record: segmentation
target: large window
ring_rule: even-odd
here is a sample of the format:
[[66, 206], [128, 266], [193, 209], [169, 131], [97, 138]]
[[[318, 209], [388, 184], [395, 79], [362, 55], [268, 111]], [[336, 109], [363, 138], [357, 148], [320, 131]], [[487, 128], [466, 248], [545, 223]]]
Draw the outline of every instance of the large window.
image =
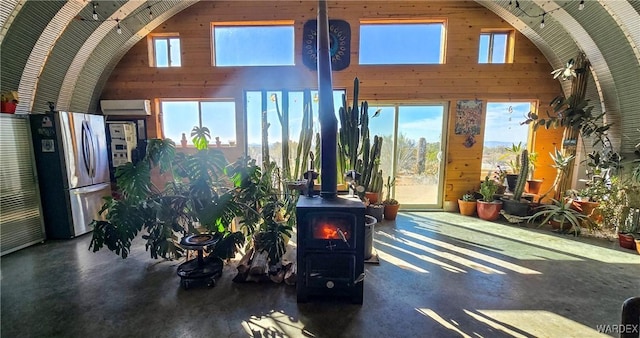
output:
[[163, 133], [165, 138], [170, 138], [180, 147], [182, 136], [184, 134], [189, 146], [192, 146], [191, 137], [191, 131], [194, 126], [205, 127], [209, 128], [212, 138], [209, 145], [216, 146], [235, 146], [236, 142], [236, 129], [235, 124], [236, 118], [234, 101], [203, 100], [195, 101], [162, 100], [161, 102]]
[[277, 21], [279, 22], [259, 23], [212, 23], [212, 32], [214, 51], [214, 58], [213, 62], [215, 66], [287, 66], [294, 65], [294, 30], [293, 21]]
[[360, 34], [359, 63], [365, 65], [381, 64], [385, 65], [398, 64], [440, 64], [444, 62], [445, 22], [405, 22], [361, 21]]
[[395, 187], [392, 191], [392, 196], [401, 202], [403, 209], [419, 209], [440, 208], [442, 201], [443, 163], [444, 126], [446, 106], [441, 104], [399, 104], [373, 105], [369, 106], [369, 112], [380, 110], [376, 117], [370, 118], [369, 123], [370, 134], [383, 137], [380, 165], [385, 183], [388, 176], [396, 177]]
[[[262, 163], [262, 122], [265, 121], [268, 125], [267, 129], [270, 160], [275, 161], [282, 169], [282, 156], [283, 132], [288, 133], [289, 153], [289, 162], [293, 168], [297, 158], [296, 152], [299, 142], [302, 128], [305, 105], [311, 108], [313, 135], [311, 135], [313, 143], [311, 150], [315, 153], [315, 134], [321, 130], [318, 118], [318, 103], [317, 90], [309, 91], [308, 98], [304, 99], [304, 92], [300, 90], [294, 91], [280, 90], [276, 91], [268, 90], [260, 90], [258, 91], [245, 91], [245, 98], [246, 120], [247, 126], [246, 135], [247, 153], [251, 158], [256, 159], [258, 163]], [[336, 117], [342, 104], [342, 95], [346, 92], [342, 90], [334, 90], [333, 94], [334, 106]], [[308, 154], [302, 154], [299, 156], [308, 156]]]
[[150, 49], [154, 52], [150, 61], [152, 66], [159, 67], [181, 67], [181, 57], [180, 38], [175, 34], [169, 34], [167, 35], [150, 35]]
[[521, 125], [520, 123], [526, 114], [536, 108], [533, 102], [488, 102], [486, 113], [481, 180], [487, 175], [492, 177], [498, 166], [513, 174], [513, 169], [509, 165], [510, 162], [515, 161], [515, 155], [506, 150], [520, 144], [523, 149], [528, 149], [529, 143], [529, 125]]
[[512, 62], [510, 53], [511, 45], [510, 40], [511, 32], [499, 31], [501, 32], [492, 32], [488, 31], [486, 32], [482, 32], [480, 36], [478, 63], [507, 63]]

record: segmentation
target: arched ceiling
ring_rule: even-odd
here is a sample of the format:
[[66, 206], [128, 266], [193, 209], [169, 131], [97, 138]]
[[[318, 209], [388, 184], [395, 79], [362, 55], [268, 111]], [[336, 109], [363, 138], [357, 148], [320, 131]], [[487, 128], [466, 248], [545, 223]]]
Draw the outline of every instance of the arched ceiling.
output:
[[[64, 1], [4, 0], [0, 12], [0, 82], [3, 91], [17, 88], [21, 99], [17, 112], [22, 113], [47, 110], [47, 101], [53, 101], [59, 110], [96, 111], [102, 87], [121, 58], [132, 46], [163, 22], [198, 1], [167, 0], [163, 1], [96, 1], [76, 0]], [[586, 0], [584, 10], [578, 10], [579, 0], [523, 0], [518, 2], [523, 11], [509, 6], [510, 0], [475, 0], [480, 4], [493, 12], [517, 29], [540, 49], [554, 68], [559, 68], [581, 52], [585, 53], [592, 66], [588, 97], [598, 110], [607, 111], [607, 119], [614, 122], [616, 127], [612, 132], [623, 152], [632, 152], [640, 120], [640, 0]], [[80, 21], [92, 16], [94, 3], [98, 4], [96, 10], [101, 21]], [[545, 16], [545, 28], [540, 28], [541, 17], [531, 17], [548, 12]], [[122, 33], [116, 31], [119, 23]], [[563, 84], [565, 92], [570, 88]]]

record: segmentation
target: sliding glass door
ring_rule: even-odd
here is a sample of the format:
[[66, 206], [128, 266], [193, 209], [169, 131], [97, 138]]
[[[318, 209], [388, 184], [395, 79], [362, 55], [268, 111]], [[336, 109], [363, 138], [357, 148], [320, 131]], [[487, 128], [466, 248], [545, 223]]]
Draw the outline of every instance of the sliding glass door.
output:
[[437, 209], [442, 207], [443, 179], [444, 160], [445, 118], [446, 106], [442, 104], [382, 104], [378, 106], [370, 105], [370, 112], [380, 111], [376, 117], [370, 119], [370, 134], [383, 136], [383, 143], [380, 167], [386, 182], [388, 176], [396, 178], [395, 187], [392, 191], [392, 197], [400, 202], [402, 209], [411, 210]]

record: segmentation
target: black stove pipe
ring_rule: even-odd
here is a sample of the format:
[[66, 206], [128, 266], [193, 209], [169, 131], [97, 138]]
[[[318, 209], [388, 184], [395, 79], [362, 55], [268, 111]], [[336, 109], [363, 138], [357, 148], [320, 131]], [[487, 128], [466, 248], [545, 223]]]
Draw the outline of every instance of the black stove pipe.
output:
[[337, 194], [337, 120], [335, 116], [333, 99], [332, 76], [329, 36], [329, 29], [326, 0], [319, 0], [317, 27], [317, 58], [319, 98], [319, 117], [321, 129], [321, 187], [320, 196], [327, 199], [335, 198]]

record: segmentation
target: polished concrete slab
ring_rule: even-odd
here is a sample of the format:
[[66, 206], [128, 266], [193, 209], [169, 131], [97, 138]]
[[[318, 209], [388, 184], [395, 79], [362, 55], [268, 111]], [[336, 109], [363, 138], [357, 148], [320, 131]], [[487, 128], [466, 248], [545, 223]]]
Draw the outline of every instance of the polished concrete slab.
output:
[[109, 251], [93, 253], [88, 250], [90, 235], [66, 241], [51, 241], [1, 257], [1, 337], [348, 337], [599, 337], [598, 329], [609, 329], [609, 336], [618, 336], [611, 328], [620, 322], [620, 306], [625, 299], [640, 295], [640, 254], [621, 248], [614, 242], [555, 234], [547, 230], [516, 225], [493, 223], [452, 213], [433, 212], [429, 213], [401, 213], [396, 221], [377, 224], [374, 244], [380, 258], [380, 265], [366, 265], [364, 304], [360, 306], [337, 300], [325, 299], [303, 304], [296, 304], [295, 287], [275, 284], [238, 284], [231, 282], [236, 270], [231, 261], [215, 288], [180, 289], [176, 268], [182, 261], [151, 260], [140, 240], [125, 261]]

